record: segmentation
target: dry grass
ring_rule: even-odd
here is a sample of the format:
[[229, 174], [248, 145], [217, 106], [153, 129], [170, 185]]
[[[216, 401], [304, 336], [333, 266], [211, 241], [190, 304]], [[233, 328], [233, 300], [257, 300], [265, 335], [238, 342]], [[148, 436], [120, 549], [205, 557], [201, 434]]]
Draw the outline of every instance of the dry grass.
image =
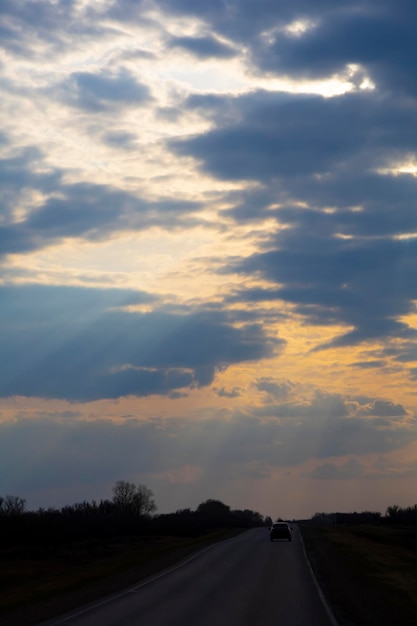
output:
[[417, 528], [394, 528], [379, 526], [367, 526], [327, 528], [306, 525], [301, 528], [308, 556], [322, 588], [330, 603], [341, 626], [408, 626], [417, 625]]

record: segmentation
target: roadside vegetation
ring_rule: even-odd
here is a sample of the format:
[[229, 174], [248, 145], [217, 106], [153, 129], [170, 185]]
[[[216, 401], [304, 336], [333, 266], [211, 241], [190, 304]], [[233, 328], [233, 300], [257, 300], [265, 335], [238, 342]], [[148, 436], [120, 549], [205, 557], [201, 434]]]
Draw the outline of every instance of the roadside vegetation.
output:
[[[113, 486], [112, 499], [78, 503], [58, 509], [51, 508], [28, 512], [24, 499], [10, 494], [0, 498], [0, 621], [3, 626], [28, 626], [124, 588], [173, 565], [213, 543], [252, 527], [271, 526], [272, 519], [252, 510], [234, 510], [219, 500], [209, 499], [201, 503], [195, 510], [183, 509], [167, 514], [158, 514], [154, 494], [144, 485], [120, 481]], [[317, 513], [311, 519], [298, 522], [311, 565], [340, 626], [417, 626], [417, 505], [405, 508], [394, 505], [387, 508], [386, 515], [376, 512], [348, 513]]]
[[326, 514], [316, 514], [312, 519], [299, 523], [309, 559], [321, 587], [335, 615], [340, 626], [417, 626], [417, 505], [403, 509], [397, 506], [388, 507], [385, 517], [378, 513]]
[[0, 623], [4, 626], [21, 626], [32, 624], [123, 588], [172, 565], [210, 544], [252, 527], [270, 525], [271, 520], [252, 510], [234, 510], [219, 500], [210, 499], [201, 503], [196, 510], [184, 509], [168, 514], [156, 514], [157, 509], [153, 492], [144, 485], [139, 485], [119, 480], [114, 486], [111, 500], [83, 502], [57, 509], [50, 508], [27, 512], [23, 498], [10, 495], [0, 498]]

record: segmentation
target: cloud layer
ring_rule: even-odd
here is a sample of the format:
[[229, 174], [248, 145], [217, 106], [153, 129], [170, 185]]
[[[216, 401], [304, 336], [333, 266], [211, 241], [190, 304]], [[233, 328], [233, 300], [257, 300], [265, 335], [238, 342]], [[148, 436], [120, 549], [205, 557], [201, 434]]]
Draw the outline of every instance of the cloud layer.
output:
[[[78, 484], [77, 467], [83, 467], [92, 485], [144, 474], [161, 486], [175, 480], [196, 481], [207, 497], [239, 493], [244, 509], [245, 482], [263, 480], [278, 485], [282, 471], [297, 473], [297, 481], [351, 481], [365, 500], [365, 481], [413, 473], [415, 382], [417, 375], [417, 225], [415, 203], [417, 188], [416, 40], [413, 30], [417, 9], [414, 2], [355, 0], [329, 1], [217, 0], [205, 3], [186, 0], [67, 1], [26, 0], [18, 3], [4, 0], [0, 9], [2, 101], [0, 105], [0, 348], [0, 409], [10, 487], [35, 492]], [[30, 474], [22, 457], [8, 458], [7, 451], [17, 438], [33, 443]], [[131, 452], [106, 466], [110, 439]], [[98, 451], [90, 466], [81, 454], [82, 442]], [[66, 469], [56, 473], [55, 488], [46, 478], [64, 457]], [[127, 402], [132, 420], [113, 408]], [[196, 453], [206, 441], [206, 460]], [[117, 463], [130, 476], [116, 475]], [[141, 463], [134, 463], [134, 450], [140, 451]]]
[[146, 294], [116, 290], [104, 293], [96, 290], [69, 288], [62, 290], [49, 287], [15, 288], [0, 288], [3, 357], [0, 390], [2, 396], [14, 395], [35, 396], [83, 401], [132, 395], [167, 394], [174, 390], [212, 384], [216, 369], [223, 369], [232, 364], [269, 358], [285, 342], [266, 335], [259, 324], [248, 324], [236, 329], [224, 313], [214, 311], [177, 314], [155, 309], [152, 313], [130, 312], [122, 309], [130, 305], [152, 302], [152, 298]]

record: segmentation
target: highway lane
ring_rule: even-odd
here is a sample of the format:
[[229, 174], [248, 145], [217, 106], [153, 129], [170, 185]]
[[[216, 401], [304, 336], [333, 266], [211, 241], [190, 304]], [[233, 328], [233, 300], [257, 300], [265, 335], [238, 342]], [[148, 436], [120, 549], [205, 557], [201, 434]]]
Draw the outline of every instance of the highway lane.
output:
[[298, 529], [294, 526], [292, 542], [282, 541], [270, 542], [268, 530], [263, 528], [253, 529], [231, 539], [218, 543], [179, 566], [130, 588], [124, 592], [73, 613], [44, 623], [47, 626], [62, 624], [66, 626], [275, 626], [334, 626], [320, 598], [304, 553]]

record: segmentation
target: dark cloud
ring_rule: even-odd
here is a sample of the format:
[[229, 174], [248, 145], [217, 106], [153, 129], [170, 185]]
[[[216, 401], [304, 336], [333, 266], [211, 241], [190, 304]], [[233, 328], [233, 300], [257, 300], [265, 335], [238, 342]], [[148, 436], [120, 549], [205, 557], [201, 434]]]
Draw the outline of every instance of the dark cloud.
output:
[[46, 2], [42, 0], [34, 0], [18, 2], [11, 0], [2, 0], [0, 11], [0, 29], [2, 44], [5, 49], [14, 55], [26, 57], [30, 54], [34, 58], [45, 57], [65, 51], [74, 49], [74, 42], [88, 41], [93, 37], [104, 37], [115, 33], [108, 24], [103, 24], [100, 18], [100, 13], [86, 6], [82, 8], [77, 0], [59, 0], [52, 2]]
[[342, 71], [346, 66], [355, 64], [363, 66], [381, 89], [392, 89], [417, 94], [415, 81], [412, 77], [414, 59], [417, 53], [417, 46], [413, 26], [417, 17], [416, 4], [408, 1], [398, 4], [389, 0], [375, 4], [360, 2], [340, 3], [339, 8], [321, 16], [313, 27], [300, 36], [278, 32], [269, 44], [258, 47], [254, 46], [254, 61], [260, 69], [293, 76], [312, 78], [323, 78]]
[[[42, 248], [70, 237], [92, 240], [104, 240], [116, 232], [147, 229], [152, 226], [171, 228], [197, 225], [200, 221], [196, 215], [203, 205], [197, 202], [181, 201], [174, 198], [161, 201], [145, 199], [126, 191], [107, 185], [88, 183], [64, 184], [63, 179], [65, 172], [57, 169], [44, 171], [44, 155], [36, 149], [26, 149], [18, 155], [0, 160], [0, 179], [1, 185], [0, 198], [4, 220], [0, 225], [0, 256], [16, 253], [23, 253]], [[26, 193], [27, 211], [23, 219], [15, 220], [13, 212]], [[30, 195], [41, 191], [43, 198], [41, 204], [37, 200], [31, 207], [27, 200]]]
[[[195, 156], [203, 170], [219, 178], [255, 180], [264, 184], [264, 189], [249, 192], [226, 214], [236, 222], [254, 221], [275, 215], [278, 224], [289, 227], [265, 243], [269, 251], [258, 254], [229, 268], [264, 278], [281, 286], [277, 290], [241, 292], [242, 300], [283, 300], [294, 304], [298, 313], [314, 324], [341, 324], [353, 329], [328, 345], [348, 345], [370, 340], [401, 337], [411, 342], [416, 332], [399, 319], [414, 310], [416, 277], [414, 272], [416, 249], [414, 240], [392, 240], [392, 236], [416, 233], [416, 214], [413, 208], [417, 185], [414, 177], [380, 175], [374, 169], [385, 167], [390, 160], [405, 158], [413, 152], [416, 138], [410, 128], [417, 128], [416, 110], [406, 99], [371, 91], [328, 98], [259, 92], [240, 97], [192, 96], [187, 105], [215, 121], [214, 127], [206, 133], [170, 143], [175, 152]], [[278, 16], [283, 7], [265, 3], [263, 15], [268, 15], [273, 30], [272, 11], [278, 27], [295, 18], [315, 18], [315, 25], [298, 37], [277, 28], [273, 42], [252, 44], [255, 61], [265, 69], [301, 76], [324, 77], [350, 63], [364, 64], [376, 80], [389, 81], [394, 67], [402, 68], [398, 75], [402, 79], [410, 64], [415, 43], [411, 27], [415, 7], [407, 2], [399, 13], [394, 2], [380, 2], [377, 7], [365, 2], [339, 3], [337, 10], [325, 3], [318, 7], [296, 2]], [[254, 4], [242, 2], [235, 5], [239, 24], [254, 16]], [[203, 14], [217, 24], [214, 10]], [[310, 208], [302, 209], [294, 201], [307, 203]], [[193, 10], [187, 5], [181, 4], [183, 10]], [[270, 209], [278, 203], [280, 209]]]
[[265, 377], [258, 379], [255, 385], [258, 390], [264, 392], [275, 400], [286, 400], [294, 389], [295, 385], [289, 381], [280, 382], [276, 382], [274, 378], [268, 377]]
[[153, 300], [147, 294], [113, 290], [91, 290], [32, 286], [34, 287], [0, 287], [2, 362], [0, 380], [0, 396], [22, 395], [85, 401], [131, 395], [168, 394], [177, 389], [211, 385], [217, 368], [224, 369], [231, 364], [268, 358], [283, 346], [284, 341], [268, 336], [258, 324], [248, 324], [235, 328], [225, 313], [217, 312], [199, 312], [180, 315], [159, 310], [148, 314], [127, 312], [123, 307], [133, 303], [148, 303]]
[[351, 363], [352, 367], [357, 367], [361, 369], [374, 369], [374, 368], [378, 369], [384, 367], [387, 363], [383, 360], [374, 360], [370, 361], [362, 361]]
[[359, 411], [358, 415], [363, 415], [378, 416], [382, 417], [387, 416], [391, 417], [398, 416], [404, 416], [408, 414], [401, 404], [395, 404], [389, 401], [375, 399], [370, 404], [366, 405]]
[[345, 463], [341, 465], [337, 465], [330, 463], [317, 466], [309, 475], [310, 478], [325, 480], [348, 480], [360, 478], [363, 478], [366, 473], [363, 465], [354, 459], [350, 459]]
[[[258, 70], [308, 78], [325, 77], [355, 62], [378, 83], [376, 91], [358, 90], [335, 98], [257, 91], [236, 97], [207, 95], [190, 97], [182, 108], [205, 115], [212, 122], [209, 131], [168, 143], [175, 154], [194, 157], [202, 170], [221, 179], [256, 181], [257, 190], [235, 193], [233, 206], [223, 216], [237, 223], [256, 222], [267, 217], [286, 229], [270, 236], [256, 254], [221, 269], [269, 280], [272, 288], [263, 294], [267, 299], [290, 303], [309, 323], [343, 326], [347, 331], [327, 345], [340, 346], [397, 338], [414, 343], [416, 332], [403, 320], [414, 308], [416, 297], [416, 243], [403, 237], [416, 232], [417, 222], [414, 206], [417, 188], [416, 177], [384, 175], [377, 171], [394, 159], [405, 159], [414, 154], [417, 141], [417, 109], [413, 103], [415, 40], [412, 29], [416, 6], [405, 0], [400, 7], [391, 0], [382, 0], [377, 4], [364, 0], [333, 2], [250, 0], [216, 1], [207, 5], [186, 0], [162, 0], [155, 5], [165, 14], [197, 16], [202, 22], [201, 32], [211, 34], [194, 38], [179, 33], [170, 42], [201, 54], [222, 54], [224, 39], [240, 50], [244, 47]], [[46, 175], [34, 169], [38, 157], [26, 153], [1, 162], [5, 184], [1, 190], [6, 216], [13, 212], [24, 190], [42, 191], [46, 199], [19, 222], [6, 219], [0, 227], [0, 247], [3, 254], [36, 250], [66, 237], [104, 239], [115, 232], [158, 226], [169, 228], [195, 224], [198, 203], [152, 202], [103, 185], [63, 185], [60, 171]], [[80, 33], [87, 37], [89, 27], [105, 30], [103, 25], [145, 17], [147, 8], [144, 2], [109, 3], [99, 11], [70, 2], [12, 4], [9, 0], [1, 5], [2, 24], [16, 44], [23, 25], [44, 41], [67, 34], [78, 18]], [[63, 89], [69, 102], [87, 111], [100, 111], [149, 102], [149, 90], [126, 71], [74, 72]], [[131, 149], [133, 133], [107, 133], [103, 140], [112, 145]], [[295, 36], [284, 27], [298, 18], [310, 22], [311, 27]], [[263, 299], [259, 289], [233, 295], [245, 302]]]
[[137, 139], [137, 137], [134, 133], [122, 131], [112, 131], [104, 134], [102, 137], [103, 142], [110, 146], [114, 148], [127, 149], [129, 150], [134, 148], [134, 145]]
[[[417, 276], [415, 270], [416, 244], [400, 240], [371, 240], [341, 239], [326, 236], [317, 229], [310, 230], [304, 225], [279, 235], [277, 244], [282, 244], [274, 251], [256, 254], [230, 268], [250, 274], [257, 273], [268, 280], [283, 286], [264, 294], [265, 299], [277, 298], [294, 304], [297, 312], [314, 324], [342, 324], [356, 328], [333, 341], [331, 345], [346, 345], [358, 343], [364, 340], [388, 337], [400, 337], [411, 339], [416, 336], [416, 331], [405, 323], [396, 319], [414, 311], [413, 301], [417, 296]], [[257, 299], [261, 298], [263, 292], [254, 292]]]
[[[388, 416], [383, 419], [360, 415], [364, 405], [352, 403], [349, 398], [317, 390], [313, 398], [301, 402], [297, 398], [281, 403], [277, 402], [274, 406], [252, 407], [246, 414], [236, 413], [232, 421], [226, 422], [224, 428], [226, 440], [223, 446], [218, 448], [217, 461], [241, 464], [261, 460], [266, 464], [274, 467], [296, 465], [312, 459], [320, 459], [372, 453], [382, 453], [399, 449], [414, 441], [417, 435], [415, 424], [407, 423], [398, 416]], [[234, 445], [228, 445], [231, 440]]]
[[218, 388], [213, 388], [216, 393], [219, 397], [232, 398], [240, 397], [241, 395], [241, 389], [238, 387], [234, 387], [230, 390], [226, 390], [223, 386], [223, 388], [217, 389]]
[[[171, 148], [180, 154], [191, 155], [199, 161], [204, 170], [220, 178], [233, 180], [246, 179], [266, 182], [283, 177], [296, 177], [335, 173], [349, 164], [352, 169], [369, 171], [374, 167], [385, 165], [386, 159], [400, 151], [413, 151], [417, 138], [417, 134], [414, 130], [417, 119], [417, 112], [405, 102], [394, 99], [381, 99], [368, 92], [347, 94], [336, 98], [324, 98], [319, 96], [257, 91], [240, 97], [211, 99], [216, 111], [223, 108], [224, 114], [220, 118], [220, 125], [203, 134], [170, 142]], [[188, 106], [193, 109], [201, 106], [196, 95], [189, 102]], [[210, 103], [204, 96], [203, 105], [208, 108]], [[229, 111], [233, 106], [235, 116], [231, 119]]]
[[157, 59], [157, 55], [152, 52], [152, 51], [139, 48], [130, 50], [117, 51], [115, 54], [115, 58], [124, 61], [135, 61], [145, 59], [150, 60]]
[[173, 400], [179, 399], [181, 398], [188, 397], [189, 394], [185, 392], [177, 391], [173, 391], [168, 394], [168, 397]]
[[62, 99], [66, 104], [70, 104], [90, 112], [94, 113], [122, 106], [138, 106], [150, 102], [152, 98], [149, 88], [145, 85], [140, 83], [124, 69], [115, 75], [97, 74], [85, 72], [73, 73], [62, 87]]
[[[287, 444], [288, 449], [282, 451], [282, 464], [298, 464], [310, 458], [342, 457], [354, 454], [359, 455], [373, 453], [384, 453], [402, 448], [415, 439], [416, 434], [409, 431], [402, 426], [396, 428], [394, 424], [389, 427], [360, 418], [347, 418], [343, 419], [319, 420], [310, 423], [304, 422], [302, 430], [295, 429], [287, 433], [288, 440]], [[296, 439], [298, 443], [298, 449], [295, 444]]]
[[[296, 19], [308, 15], [315, 17], [323, 14], [329, 9], [334, 9], [334, 3], [330, 0], [318, 0], [313, 3], [309, 0], [299, 0], [289, 3], [284, 0], [233, 0], [229, 1], [221, 0], [215, 0], [209, 3], [199, 2], [193, 2], [193, 0], [159, 0], [158, 4], [165, 10], [172, 13], [189, 15], [197, 17], [202, 20], [214, 30], [224, 34], [240, 43], [251, 44], [263, 33], [278, 25], [283, 25]], [[351, 0], [346, 0], [340, 3], [341, 7], [351, 2]], [[358, 0], [357, 4], [364, 4]]]
[[383, 351], [383, 355], [389, 357], [393, 357], [397, 361], [401, 363], [407, 363], [417, 361], [417, 343], [410, 342], [406, 345], [403, 345], [399, 347], [393, 348], [389, 348]]
[[[193, 38], [179, 35], [180, 44], [201, 56], [225, 56], [230, 49], [216, 39], [226, 37], [236, 48], [245, 49], [256, 71], [313, 78], [326, 77], [353, 64], [364, 67], [381, 88], [399, 90], [416, 95], [413, 60], [417, 52], [413, 27], [416, 17], [416, 7], [412, 0], [402, 0], [400, 7], [395, 0], [380, 0], [377, 4], [368, 0], [342, 0], [336, 4], [330, 0], [299, 0], [289, 3], [284, 0], [218, 0], [207, 3], [188, 0], [158, 0], [154, 5], [164, 16], [177, 15], [198, 18], [209, 36]], [[118, 1], [102, 7], [89, 6], [81, 7], [76, 1], [62, 0], [51, 4], [39, 0], [17, 4], [6, 0], [1, 4], [0, 27], [5, 46], [15, 54], [39, 53], [39, 40], [56, 50], [68, 48], [76, 35], [80, 38], [103, 37], [116, 34], [121, 25], [137, 22], [155, 28], [162, 28], [149, 13], [149, 4], [143, 1], [126, 0], [122, 7]], [[305, 20], [311, 27], [297, 36], [284, 28], [297, 20]]]
[[[25, 192], [35, 188], [42, 192], [47, 192], [57, 187], [61, 181], [61, 173], [55, 170], [43, 168], [42, 172], [39, 171], [39, 164], [43, 162], [43, 154], [36, 147], [22, 149], [18, 154], [11, 154], [0, 159], [0, 209], [3, 220], [2, 225], [7, 224], [12, 218], [13, 213], [20, 200]], [[9, 138], [4, 134], [1, 139], [5, 146], [9, 144]], [[0, 246], [0, 255], [3, 248], [4, 246]]]
[[274, 217], [293, 229], [305, 227], [315, 232], [319, 231], [324, 235], [340, 235], [373, 238], [408, 234], [412, 235], [417, 227], [417, 218], [413, 209], [417, 188], [417, 179], [411, 174], [383, 175], [367, 170], [369, 164], [364, 163], [360, 171], [354, 163], [349, 167], [335, 168], [320, 176], [287, 177], [276, 182], [270, 181], [255, 189], [229, 194], [228, 201], [232, 206], [224, 212], [225, 216], [239, 223], [255, 223], [262, 219]]
[[[170, 434], [161, 430], [156, 423], [148, 426], [139, 423], [135, 420], [127, 420], [119, 427], [106, 421], [86, 423], [75, 420], [62, 420], [58, 414], [57, 418], [18, 421], [14, 424], [1, 424], [0, 429], [3, 436], [1, 445], [2, 451], [0, 463], [2, 476], [1, 491], [23, 493], [38, 489], [58, 488], [64, 492], [67, 487], [84, 483], [92, 487], [104, 482], [108, 487], [117, 480], [116, 476], [155, 471], [158, 467], [162, 469], [172, 464], [172, 458], [164, 462], [164, 457], [159, 458], [158, 449], [166, 448], [167, 453], [166, 439]], [[16, 452], [14, 456], [5, 452], [13, 446]], [[26, 464], [21, 462], [26, 458]]]
[[252, 415], [237, 414], [226, 420], [221, 417], [194, 420], [176, 419], [163, 419], [141, 420], [130, 414], [118, 423], [102, 420], [84, 422], [77, 415], [57, 414], [31, 416], [30, 420], [19, 417], [14, 421], [0, 424], [0, 493], [14, 492], [26, 498], [43, 490], [59, 489], [59, 499], [72, 486], [75, 501], [82, 493], [85, 498], [109, 497], [106, 493], [120, 476], [149, 484], [152, 475], [179, 470], [186, 465], [198, 468], [201, 474], [195, 477], [195, 489], [199, 494], [208, 476], [218, 475], [221, 484], [226, 484], [242, 476], [262, 479], [269, 476], [271, 468], [295, 465], [316, 459], [332, 459], [319, 467], [311, 477], [323, 479], [357, 478], [361, 471], [361, 462], [351, 458], [336, 467], [333, 459], [369, 453], [382, 453], [397, 450], [415, 441], [417, 436], [415, 424], [406, 425], [396, 418], [387, 418], [383, 421], [368, 417], [322, 416], [317, 405], [316, 411], [295, 420], [267, 419], [254, 410]]
[[309, 230], [305, 224], [289, 232], [284, 231], [278, 238], [279, 248], [270, 252], [256, 254], [236, 265], [235, 269], [251, 274], [257, 273], [268, 280], [283, 285], [275, 291], [265, 293], [265, 299], [273, 297], [293, 303], [297, 312], [313, 324], [342, 324], [355, 327], [328, 345], [349, 345], [379, 338], [400, 337], [410, 340], [416, 337], [416, 331], [398, 318], [414, 311], [414, 301], [417, 296], [417, 277], [415, 269], [416, 244], [402, 240], [363, 240], [328, 237], [318, 229]]
[[[267, 405], [259, 410], [257, 414], [269, 417], [279, 417], [286, 418], [303, 417], [301, 418], [327, 417], [336, 418], [347, 417], [349, 413], [349, 408], [344, 398], [339, 394], [332, 394], [317, 390], [314, 397], [310, 400], [299, 401], [292, 399], [286, 402], [278, 403], [271, 405]], [[272, 385], [268, 385], [269, 390]]]
[[[328, 345], [353, 345], [367, 340], [401, 338], [412, 342], [417, 332], [404, 321], [405, 316], [414, 311], [417, 296], [416, 253], [416, 213], [414, 209], [417, 181], [412, 175], [395, 176], [376, 172], [376, 168], [386, 166], [390, 158], [407, 158], [416, 139], [408, 129], [417, 126], [414, 107], [388, 96], [382, 99], [372, 93], [350, 94], [335, 98], [258, 92], [235, 98], [195, 96], [189, 100], [190, 108], [208, 110], [210, 119], [219, 118], [216, 126], [204, 134], [172, 142], [171, 147], [180, 153], [194, 156], [205, 171], [224, 179], [255, 179], [263, 187], [228, 195], [234, 206], [225, 212], [226, 217], [240, 224], [275, 219], [277, 228], [260, 246], [259, 252], [243, 260], [235, 259], [222, 269], [260, 277], [272, 283], [269, 290], [254, 289], [239, 292], [242, 301], [286, 301], [293, 304], [297, 312], [313, 324], [346, 326], [351, 329]], [[238, 300], [239, 294], [229, 296], [229, 301]]]
[[[3, 80], [13, 139], [0, 135], [2, 150], [0, 165], [0, 255], [37, 251], [71, 237], [98, 242], [120, 233], [156, 227], [170, 230], [201, 225], [201, 202], [157, 201], [111, 186], [87, 181], [69, 184], [68, 172], [50, 166], [53, 157], [35, 149], [13, 150], [15, 138], [24, 146], [25, 135], [12, 117], [15, 101], [27, 112], [28, 97], [39, 107], [49, 99], [95, 121], [94, 136], [113, 148], [133, 150], [140, 128], [140, 112], [148, 105], [170, 120], [202, 117], [201, 133], [165, 143], [175, 156], [194, 159], [201, 171], [223, 181], [233, 181], [233, 191], [212, 194], [225, 208], [214, 225], [235, 236], [234, 226], [244, 226], [252, 247], [250, 256], [212, 259], [211, 270], [233, 275], [235, 289], [221, 305], [233, 304], [232, 312], [215, 302], [200, 310], [169, 309], [148, 294], [129, 291], [34, 287], [0, 287], [0, 396], [21, 395], [84, 401], [128, 395], [163, 394], [173, 402], [197, 386], [211, 386], [216, 372], [234, 364], [261, 360], [279, 352], [285, 342], [268, 334], [268, 325], [293, 312], [307, 324], [335, 326], [341, 334], [318, 348], [368, 343], [369, 353], [354, 357], [358, 368], [404, 366], [416, 380], [417, 333], [406, 317], [417, 312], [417, 220], [415, 208], [417, 180], [413, 175], [388, 173], [393, 162], [413, 161], [417, 142], [415, 1], [373, 0], [212, 0], [160, 0], [152, 4], [139, 0], [84, 4], [73, 0], [1, 1], [0, 35], [6, 55], [7, 75]], [[378, 398], [351, 397], [319, 391], [306, 398], [291, 382], [266, 377], [255, 380], [256, 396], [265, 402], [224, 419], [141, 422], [132, 414], [121, 424], [83, 423], [76, 411], [22, 420], [0, 426], [0, 492], [28, 493], [43, 485], [58, 489], [88, 485], [108, 487], [117, 479], [180, 470], [186, 463], [216, 474], [222, 483], [237, 476], [263, 479], [274, 468], [321, 459], [313, 478], [354, 479], [367, 473], [353, 455], [392, 452], [416, 441], [415, 422], [401, 404]], [[188, 51], [196, 60], [239, 57], [253, 79], [287, 76], [292, 79], [325, 79], [336, 73], [352, 81], [353, 91], [336, 97], [256, 91], [236, 96], [193, 95], [182, 103], [183, 92], [170, 93], [168, 103], [156, 103], [147, 85], [121, 66], [146, 58], [147, 67], [157, 57], [151, 51], [135, 49], [136, 27], [150, 27], [158, 43]], [[42, 61], [56, 58], [56, 67], [69, 68], [68, 50], [80, 54], [91, 51], [89, 65], [71, 66], [73, 73], [53, 88], [44, 87], [52, 75]], [[102, 118], [114, 120], [132, 106], [138, 110], [139, 128], [127, 128], [122, 120], [98, 131]], [[36, 63], [33, 80], [15, 73], [12, 56]], [[240, 387], [213, 388], [220, 398], [244, 397]], [[200, 36], [191, 37], [180, 26], [191, 22], [198, 24]], [[309, 26], [297, 34], [286, 27], [297, 19]], [[101, 58], [94, 53], [107, 38], [110, 46]], [[176, 15], [175, 38], [167, 30], [171, 15]], [[130, 35], [132, 50], [120, 50], [119, 43]], [[151, 313], [132, 312], [140, 304], [154, 307]], [[367, 76], [376, 88], [360, 89]]]
[[[16, 54], [24, 54], [28, 47], [30, 48], [36, 38], [36, 33], [42, 34], [46, 39], [51, 40], [55, 37], [54, 33], [58, 25], [60, 31], [72, 14], [75, 3], [74, 1], [62, 2], [55, 3], [53, 8], [41, 0], [35, 0], [32, 2], [23, 2], [17, 3], [12, 0], [4, 0], [0, 8], [0, 30], [2, 37], [2, 42], [6, 49]], [[22, 38], [22, 30], [24, 30], [26, 37]], [[53, 25], [55, 28], [48, 30]]]
[[[238, 46], [246, 47], [255, 69], [262, 72], [308, 78], [325, 78], [344, 71], [349, 66], [356, 65], [365, 70], [382, 90], [393, 90], [416, 95], [416, 84], [414, 76], [414, 59], [417, 53], [417, 47], [413, 26], [417, 17], [417, 10], [413, 0], [402, 0], [400, 7], [395, 0], [381, 0], [377, 3], [366, 0], [342, 0], [336, 4], [330, 0], [313, 1], [309, 0], [297, 0], [293, 2], [264, 0], [237, 0], [212, 2], [208, 5], [187, 0], [160, 0], [159, 5], [169, 12], [196, 16], [213, 32], [226, 36]], [[284, 28], [297, 20], [301, 20], [309, 26], [304, 32], [295, 33]], [[360, 83], [364, 72], [361, 68], [356, 79]]]
[[183, 36], [181, 37], [172, 37], [168, 44], [168, 48], [179, 48], [184, 50], [201, 59], [209, 59], [213, 58], [226, 59], [237, 55], [236, 50], [210, 36], [196, 37], [191, 37]]

